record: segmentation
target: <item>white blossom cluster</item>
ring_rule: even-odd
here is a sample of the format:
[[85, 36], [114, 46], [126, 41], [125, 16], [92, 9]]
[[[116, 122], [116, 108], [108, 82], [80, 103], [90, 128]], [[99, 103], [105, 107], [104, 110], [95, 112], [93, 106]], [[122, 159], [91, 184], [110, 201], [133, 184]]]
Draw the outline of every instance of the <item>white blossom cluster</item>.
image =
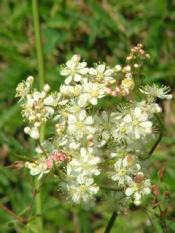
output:
[[[128, 64], [123, 68], [117, 64], [113, 69], [103, 64], [95, 64], [95, 67], [88, 68], [86, 61], [80, 62], [80, 55], [75, 55], [61, 68], [61, 75], [66, 77], [64, 84], [60, 86], [60, 91], [49, 94], [50, 88], [48, 84], [44, 85], [42, 93], [32, 88], [33, 77], [28, 77], [26, 82], [20, 83], [17, 88], [17, 97], [21, 97], [20, 102], [23, 109], [22, 114], [24, 119], [28, 119], [31, 126], [27, 126], [23, 131], [38, 141], [39, 145], [36, 149], [37, 157], [33, 162], [28, 162], [25, 164], [30, 170], [31, 175], [39, 175], [39, 178], [48, 173], [53, 174], [58, 178], [60, 187], [67, 192], [69, 199], [87, 209], [95, 204], [95, 195], [102, 189], [103, 183], [103, 179], [108, 180], [108, 186], [105, 190], [120, 189], [120, 194], [112, 195], [116, 204], [116, 209], [120, 211], [128, 202], [133, 200], [136, 206], [141, 204], [141, 197], [151, 192], [150, 187], [150, 181], [147, 177], [146, 170], [143, 166], [141, 160], [149, 155], [147, 148], [151, 141], [155, 141], [157, 136], [154, 115], [162, 111], [161, 107], [156, 102], [157, 98], [166, 99], [171, 99], [172, 95], [168, 93], [170, 88], [166, 87], [159, 88], [154, 84], [151, 86], [142, 86], [138, 85], [138, 79], [144, 63], [151, 56], [143, 51], [141, 44], [131, 50], [131, 54], [127, 58]], [[119, 104], [109, 111], [97, 108], [100, 99], [109, 97], [110, 96], [122, 100], [123, 104]], [[48, 120], [52, 123], [55, 129], [55, 134], [47, 140], [40, 142], [40, 129]], [[127, 101], [136, 92], [140, 92], [141, 100], [132, 99], [132, 101]], [[123, 73], [123, 80], [120, 79]]]

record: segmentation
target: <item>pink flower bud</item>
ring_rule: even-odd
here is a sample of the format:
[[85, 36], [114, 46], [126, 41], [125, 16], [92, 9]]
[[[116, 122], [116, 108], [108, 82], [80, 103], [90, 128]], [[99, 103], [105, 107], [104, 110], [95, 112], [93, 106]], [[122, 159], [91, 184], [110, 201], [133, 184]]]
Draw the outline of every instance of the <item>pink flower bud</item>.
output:
[[113, 90], [111, 89], [113, 88], [108, 87], [107, 89], [106, 87], [106, 92], [107, 94], [111, 94]]
[[153, 132], [152, 128], [146, 128], [145, 132], [148, 134], [152, 134], [152, 130]]
[[132, 157], [130, 156], [128, 156], [127, 159], [127, 161], [129, 165], [133, 165], [134, 161]]
[[49, 166], [47, 167], [52, 168], [53, 166], [53, 164], [51, 163], [47, 165]]
[[88, 135], [87, 138], [89, 141], [93, 141], [93, 136], [92, 135]]
[[161, 106], [157, 106], [155, 110], [156, 110], [157, 113], [162, 112], [162, 107]]
[[57, 151], [57, 155], [59, 156], [63, 154], [62, 153], [61, 151]]
[[46, 159], [46, 164], [48, 164], [52, 163], [52, 159], [48, 159], [47, 161]]
[[117, 96], [118, 94], [118, 92], [117, 91], [113, 91], [112, 94], [113, 96]]
[[60, 157], [61, 160], [64, 161], [66, 159], [64, 154], [63, 153]]

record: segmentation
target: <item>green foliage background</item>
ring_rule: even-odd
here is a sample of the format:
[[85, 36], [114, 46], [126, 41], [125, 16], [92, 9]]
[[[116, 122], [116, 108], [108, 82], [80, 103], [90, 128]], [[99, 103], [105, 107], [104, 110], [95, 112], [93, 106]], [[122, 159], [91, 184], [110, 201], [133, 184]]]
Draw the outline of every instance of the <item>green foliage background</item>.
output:
[[[175, 0], [134, 0], [117, 1], [113, 0], [61, 0], [39, 0], [39, 8], [43, 39], [46, 80], [51, 86], [53, 90], [59, 89], [59, 84], [65, 80], [59, 75], [60, 65], [74, 54], [79, 54], [91, 64], [100, 61], [112, 66], [116, 64], [125, 64], [125, 59], [131, 48], [138, 43], [143, 43], [147, 52], [152, 56], [145, 68], [146, 82], [150, 84], [154, 82], [161, 84], [170, 85], [174, 94], [175, 67]], [[18, 159], [15, 154], [32, 156], [34, 144], [23, 132], [24, 124], [17, 101], [14, 97], [17, 84], [31, 75], [38, 79], [36, 53], [31, 0], [1, 0], [0, 5], [0, 146], [0, 159], [1, 167], [9, 165]], [[99, 233], [103, 231], [113, 208], [106, 202], [100, 202], [100, 196], [98, 206], [90, 211], [86, 211], [66, 203], [63, 196], [57, 192], [57, 182], [50, 178], [43, 188], [43, 213], [46, 233], [65, 232], [80, 232], [87, 233], [92, 232]], [[164, 109], [164, 115], [162, 115], [166, 130], [161, 144], [151, 157], [150, 175], [153, 183], [158, 183], [157, 172], [160, 168], [165, 167], [165, 175], [164, 179], [165, 189], [172, 193], [172, 208], [168, 209], [170, 218], [175, 216], [175, 203], [173, 197], [174, 193], [175, 167], [174, 158], [175, 148], [174, 127], [175, 123], [174, 102], [165, 101], [160, 103]], [[32, 180], [25, 168], [17, 172], [10, 169], [0, 170], [0, 203], [5, 205], [17, 214], [21, 212], [30, 204], [32, 197]], [[128, 216], [121, 216], [117, 219], [112, 232], [136, 232], [141, 233], [154, 231], [145, 212], [141, 208], [136, 211], [130, 210]], [[13, 228], [8, 226], [6, 222], [14, 219], [0, 208], [0, 232], [15, 232]], [[153, 220], [155, 232], [162, 232], [161, 222]], [[151, 199], [146, 198], [144, 205], [151, 205]], [[170, 232], [175, 232], [175, 223], [170, 226]]]

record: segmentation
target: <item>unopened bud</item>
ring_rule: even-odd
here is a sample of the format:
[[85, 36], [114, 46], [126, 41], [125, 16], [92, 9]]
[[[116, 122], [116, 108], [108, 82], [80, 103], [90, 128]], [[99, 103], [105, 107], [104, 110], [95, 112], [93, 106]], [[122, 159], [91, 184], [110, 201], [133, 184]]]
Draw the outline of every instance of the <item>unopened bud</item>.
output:
[[148, 59], [152, 58], [151, 57], [150, 54], [146, 54], [145, 58], [146, 57]]
[[111, 94], [113, 90], [111, 89], [113, 88], [108, 87], [107, 89], [106, 87], [106, 92], [107, 94]]
[[145, 132], [150, 135], [150, 133], [151, 135], [153, 131], [152, 128], [146, 128]]
[[48, 84], [44, 84], [44, 85], [43, 89], [46, 93], [50, 91], [50, 86]]
[[36, 116], [31, 115], [30, 117], [29, 115], [29, 120], [30, 122], [34, 122], [36, 118], [34, 117]]
[[143, 44], [139, 43], [138, 45], [137, 43], [137, 48], [138, 46], [141, 50], [143, 48]]
[[88, 135], [87, 138], [89, 141], [93, 141], [93, 135]]
[[30, 127], [25, 127], [24, 130], [25, 133], [28, 134], [29, 134], [31, 130]]
[[13, 169], [17, 171], [24, 167], [24, 162], [22, 161], [18, 161], [14, 162], [13, 166], [14, 165]]
[[35, 122], [34, 125], [34, 127], [39, 128], [41, 125], [41, 123], [39, 122]]
[[160, 179], [162, 179], [164, 175], [164, 169], [162, 168], [158, 171], [158, 175]]
[[162, 112], [162, 107], [161, 106], [157, 106], [155, 110], [156, 110], [157, 113]]
[[135, 63], [134, 66], [134, 68], [138, 69], [139, 68], [139, 64]]
[[29, 76], [27, 79], [27, 82], [30, 82], [32, 84], [34, 80], [33, 76]]
[[151, 185], [151, 189], [153, 194], [155, 195], [153, 196], [157, 196], [155, 197], [159, 196], [159, 187], [155, 185]]
[[74, 62], [79, 62], [81, 58], [82, 57], [78, 54], [77, 54], [73, 56], [72, 59]]
[[164, 194], [164, 196], [169, 197], [170, 197], [170, 192], [169, 191], [165, 191]]
[[38, 130], [36, 127], [34, 130], [33, 128], [30, 132], [30, 135], [32, 138], [37, 140], [38, 138], [39, 140], [40, 135]]
[[116, 72], [120, 72], [122, 70], [122, 66], [120, 65], [116, 65], [114, 68], [115, 73]]
[[118, 92], [117, 91], [113, 91], [112, 94], [112, 96], [117, 96], [118, 94]]

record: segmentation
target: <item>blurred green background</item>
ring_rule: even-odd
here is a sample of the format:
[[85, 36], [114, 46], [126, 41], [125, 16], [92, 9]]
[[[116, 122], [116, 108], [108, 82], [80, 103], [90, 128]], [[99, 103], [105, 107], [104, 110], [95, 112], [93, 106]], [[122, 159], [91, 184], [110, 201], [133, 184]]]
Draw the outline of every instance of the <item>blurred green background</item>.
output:
[[[125, 60], [131, 48], [139, 43], [144, 44], [144, 49], [152, 55], [145, 68], [144, 73], [146, 77], [145, 83], [154, 83], [169, 85], [174, 93], [175, 73], [175, 0], [134, 0], [119, 1], [115, 0], [52, 0], [39, 0], [39, 9], [44, 47], [44, 53], [46, 82], [50, 84], [53, 90], [58, 90], [59, 86], [64, 80], [59, 73], [61, 65], [74, 54], [80, 54], [91, 65], [97, 61], [105, 62], [111, 66], [118, 64], [125, 65]], [[15, 90], [18, 83], [31, 75], [38, 79], [36, 48], [32, 12], [32, 0], [0, 0], [0, 147], [0, 168], [11, 164], [18, 159], [13, 154], [18, 154], [32, 156], [34, 146], [34, 142], [24, 135], [23, 130], [26, 123], [22, 121], [21, 111], [15, 98]], [[85, 211], [78, 207], [71, 206], [57, 190], [57, 181], [50, 177], [43, 188], [43, 211], [45, 227], [45, 232], [53, 233], [78, 232], [88, 233], [92, 232], [99, 233], [103, 232], [112, 211], [112, 206], [99, 200], [97, 206], [89, 211]], [[175, 107], [174, 100], [159, 102], [163, 108], [162, 119], [165, 125], [165, 131], [163, 139], [151, 158], [151, 164], [149, 171], [152, 183], [158, 184], [157, 172], [162, 166], [165, 170], [161, 193], [165, 190], [170, 190], [172, 197], [167, 213], [167, 224], [171, 223], [169, 218], [175, 217], [175, 202], [173, 196], [175, 192], [175, 161], [174, 157], [175, 151]], [[0, 170], [0, 202], [17, 214], [23, 211], [30, 204], [32, 197], [32, 181], [26, 169], [15, 171], [11, 169]], [[153, 219], [153, 228], [150, 223], [151, 222], [141, 206], [135, 211], [130, 209], [127, 216], [119, 216], [111, 232], [131, 232], [136, 233], [163, 232], [160, 220]], [[0, 208], [0, 233], [16, 232], [13, 227], [9, 227], [6, 222], [15, 219]], [[151, 205], [152, 196], [144, 199], [144, 206]], [[172, 222], [169, 228], [170, 232], [175, 232], [175, 223]]]

